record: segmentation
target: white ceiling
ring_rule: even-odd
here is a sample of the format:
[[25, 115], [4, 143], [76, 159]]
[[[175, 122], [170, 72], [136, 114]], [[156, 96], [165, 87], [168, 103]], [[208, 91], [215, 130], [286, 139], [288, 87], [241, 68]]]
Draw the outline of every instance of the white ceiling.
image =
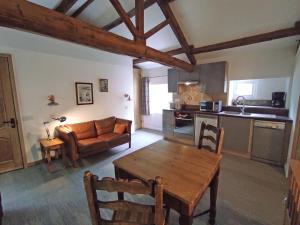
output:
[[[197, 47], [231, 40], [252, 35], [268, 32], [284, 28], [293, 27], [295, 22], [300, 20], [300, 0], [175, 0], [170, 4], [173, 11], [189, 43]], [[101, 27], [109, 23], [119, 17], [109, 0], [95, 0], [78, 18], [87, 22]], [[151, 37], [147, 41], [147, 45], [159, 50], [167, 50], [176, 48], [180, 46], [170, 27], [166, 27]], [[165, 19], [157, 3], [145, 10], [145, 32]], [[61, 0], [28, 0], [52, 9], [59, 4]], [[132, 38], [131, 34], [124, 24], [122, 24], [110, 31], [125, 37]], [[127, 12], [134, 7], [134, 0], [119, 0]], [[72, 13], [83, 4], [86, 0], [80, 0], [69, 10], [68, 14]], [[151, 67], [156, 66], [156, 63], [142, 63], [141, 67]], [[285, 45], [284, 42], [277, 42], [276, 45], [281, 44]], [[178, 57], [187, 60], [184, 55]], [[296, 40], [292, 42], [296, 47]], [[132, 18], [133, 23], [135, 18]]]

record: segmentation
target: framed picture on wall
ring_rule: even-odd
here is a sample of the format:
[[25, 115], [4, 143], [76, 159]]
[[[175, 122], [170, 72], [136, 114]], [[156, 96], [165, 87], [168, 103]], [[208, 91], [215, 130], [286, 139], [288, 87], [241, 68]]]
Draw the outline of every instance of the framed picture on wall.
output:
[[76, 94], [77, 105], [82, 105], [91, 104], [95, 103], [93, 101], [93, 84], [91, 83], [76, 82], [75, 84]]
[[99, 79], [100, 92], [108, 92], [108, 79]]

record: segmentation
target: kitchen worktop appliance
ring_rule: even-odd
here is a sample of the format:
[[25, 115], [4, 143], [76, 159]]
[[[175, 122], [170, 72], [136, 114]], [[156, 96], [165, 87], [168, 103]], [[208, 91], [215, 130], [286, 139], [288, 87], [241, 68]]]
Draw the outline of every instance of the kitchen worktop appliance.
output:
[[175, 126], [174, 133], [180, 134], [192, 137], [194, 136], [194, 113], [192, 112], [180, 111], [176, 111], [174, 112], [175, 122]]
[[200, 111], [215, 112], [221, 112], [222, 110], [222, 101], [201, 101], [200, 104]]

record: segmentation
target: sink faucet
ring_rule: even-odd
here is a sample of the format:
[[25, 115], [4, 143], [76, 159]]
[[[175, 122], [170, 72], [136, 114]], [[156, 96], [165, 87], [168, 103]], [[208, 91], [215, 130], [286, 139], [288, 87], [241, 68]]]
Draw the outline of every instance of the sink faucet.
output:
[[236, 101], [237, 103], [240, 98], [244, 101], [243, 102], [242, 101], [243, 105], [241, 109], [241, 114], [245, 114], [245, 100], [246, 100], [244, 96], [238, 96], [235, 101]]

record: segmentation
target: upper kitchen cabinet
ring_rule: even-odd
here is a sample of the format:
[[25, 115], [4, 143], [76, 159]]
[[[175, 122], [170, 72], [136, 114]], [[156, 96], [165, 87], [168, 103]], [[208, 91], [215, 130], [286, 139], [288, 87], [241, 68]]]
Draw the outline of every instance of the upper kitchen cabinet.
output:
[[177, 92], [177, 83], [179, 80], [179, 75], [180, 71], [176, 69], [168, 69], [168, 92]]
[[179, 80], [180, 82], [193, 81], [199, 81], [199, 72], [195, 67], [195, 70], [194, 71], [190, 73], [182, 70], [179, 71]]
[[201, 64], [196, 66], [193, 72], [189, 73], [185, 71], [176, 69], [168, 69], [168, 92], [177, 92], [177, 88], [178, 82], [195, 81], [199, 81], [201, 85], [205, 86], [204, 92], [208, 94], [217, 94], [224, 93], [225, 88], [226, 76], [226, 62], [215, 62], [217, 63]]
[[205, 89], [205, 93], [210, 94], [222, 93], [226, 92], [225, 88], [226, 76], [226, 63], [227, 62], [224, 61], [220, 62], [206, 64], [202, 64], [197, 67], [199, 71], [200, 81], [201, 84], [204, 85]]

